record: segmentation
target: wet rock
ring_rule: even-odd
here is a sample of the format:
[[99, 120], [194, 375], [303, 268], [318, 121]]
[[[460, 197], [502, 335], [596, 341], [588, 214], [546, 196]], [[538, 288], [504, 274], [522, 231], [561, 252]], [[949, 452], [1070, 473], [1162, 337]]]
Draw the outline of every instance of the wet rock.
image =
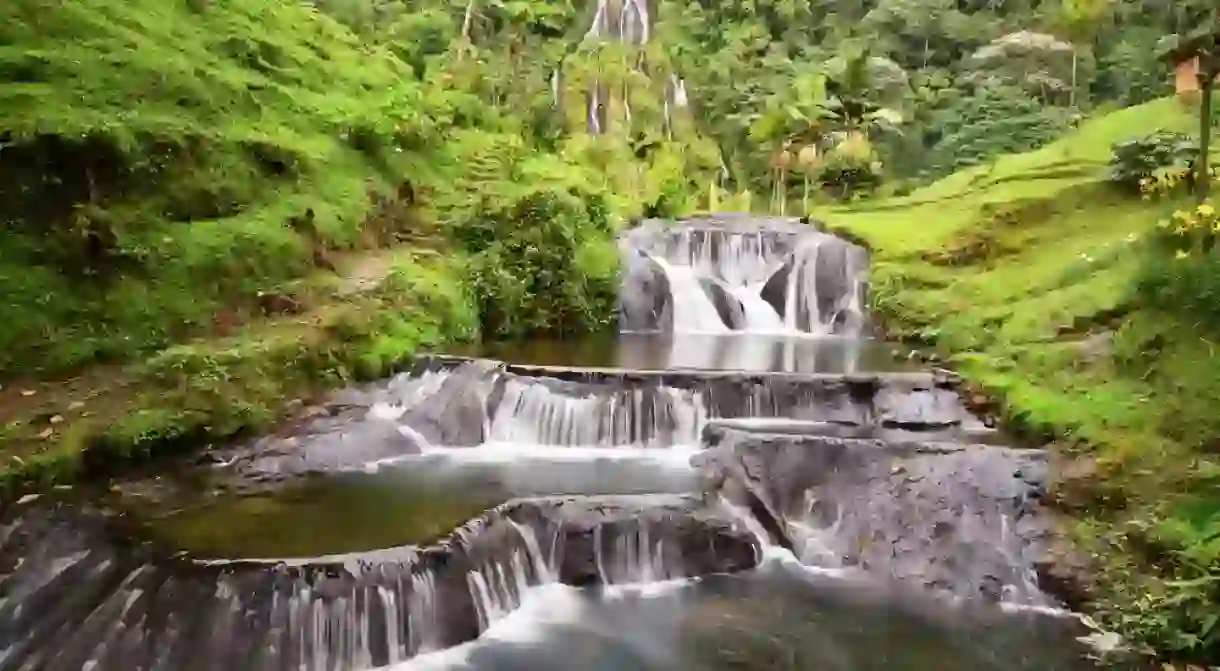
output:
[[911, 430], [932, 430], [960, 424], [971, 419], [956, 392], [951, 389], [934, 387], [920, 388], [901, 388], [896, 385], [881, 387], [873, 400], [879, 422], [886, 426]]
[[431, 444], [450, 446], [476, 446], [485, 440], [484, 428], [489, 412], [489, 398], [493, 392], [496, 379], [502, 367], [497, 361], [473, 360], [454, 369], [441, 383], [435, 391], [410, 400], [415, 401], [407, 406], [400, 421], [416, 430]]
[[1097, 563], [1074, 544], [1069, 530], [1070, 520], [1058, 514], [1048, 514], [1047, 531], [1043, 553], [1035, 561], [1035, 568], [1040, 586], [1075, 612], [1087, 612], [1095, 601], [1094, 587], [1099, 573]]
[[735, 296], [721, 283], [712, 279], [704, 278], [699, 281], [701, 286], [711, 301], [723, 323], [732, 329], [739, 330], [745, 326], [746, 321], [744, 308], [741, 301]]
[[242, 668], [260, 671], [287, 668], [371, 668], [474, 639], [492, 619], [514, 608], [526, 586], [554, 580], [583, 585], [740, 570], [754, 566], [756, 551], [752, 537], [724, 516], [687, 496], [518, 499], [493, 509], [434, 546], [421, 549], [406, 547], [310, 558], [200, 561], [114, 540], [134, 532], [90, 509], [22, 504], [8, 509], [0, 527], [0, 573], [4, 578], [6, 601], [0, 612], [0, 645], [6, 652], [6, 663], [36, 671], [87, 666], [98, 671], [156, 668], [220, 668], [242, 659]]
[[1026, 603], [1050, 603], [1031, 578], [1049, 532], [1039, 503], [1045, 478], [1045, 454], [1040, 451], [912, 440], [906, 441], [751, 432], [727, 427], [710, 427], [705, 434], [710, 449], [691, 461], [705, 477], [706, 486], [741, 502], [742, 490], [752, 493], [788, 535], [789, 542], [807, 562], [857, 566], [878, 575], [972, 596]]
[[[832, 333], [857, 332], [863, 325], [861, 307], [865, 300], [866, 285], [858, 274], [860, 269], [867, 267], [868, 255], [862, 248], [835, 237], [824, 234], [812, 234], [802, 238], [801, 246], [767, 279], [761, 291], [761, 296], [781, 315], [785, 315], [790, 288], [798, 292], [792, 301], [797, 311], [795, 318], [798, 324], [811, 324], [816, 309], [819, 325], [811, 325], [810, 331], [828, 330]], [[812, 272], [812, 282], [806, 281], [801, 275]], [[811, 287], [817, 293], [811, 297], [804, 293]], [[794, 283], [794, 272], [799, 274]]]
[[662, 268], [651, 258], [640, 249], [628, 249], [624, 254], [623, 284], [620, 290], [619, 305], [619, 327], [626, 330], [650, 330], [663, 328], [670, 296], [669, 282]]
[[373, 461], [401, 456], [421, 453], [423, 446], [419, 436], [391, 421], [374, 419], [350, 426], [333, 434], [318, 436], [303, 442], [299, 457], [305, 468], [310, 471], [337, 470], [359, 466]]
[[772, 306], [781, 317], [786, 316], [786, 299], [790, 276], [795, 262], [789, 257], [765, 282], [760, 292], [762, 299]]
[[545, 557], [550, 579], [573, 585], [641, 582], [737, 571], [754, 567], [758, 552], [751, 534], [718, 509], [705, 506], [697, 497], [676, 495], [588, 496], [584, 497], [548, 497], [512, 500], [464, 526], [454, 535], [454, 549], [475, 566], [511, 561], [512, 552]]

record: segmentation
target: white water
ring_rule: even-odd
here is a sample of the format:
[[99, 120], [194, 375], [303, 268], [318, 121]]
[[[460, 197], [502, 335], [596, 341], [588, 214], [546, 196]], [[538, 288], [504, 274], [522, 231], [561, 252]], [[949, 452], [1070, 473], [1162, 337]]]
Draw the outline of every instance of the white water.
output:
[[723, 322], [712, 301], [700, 283], [700, 279], [695, 269], [689, 266], [674, 265], [663, 259], [653, 257], [668, 279], [672, 300], [673, 330], [683, 332], [712, 333], [725, 333], [729, 331], [728, 326]]
[[707, 417], [699, 392], [669, 387], [646, 389], [639, 387], [623, 389], [601, 389], [578, 395], [558, 392], [543, 384], [510, 379], [505, 381], [504, 394], [491, 419], [488, 433], [490, 441], [534, 445], [670, 447], [674, 443], [695, 444]]
[[[411, 591], [408, 601], [408, 608], [409, 656], [433, 651], [441, 648], [440, 626], [437, 620], [437, 611], [439, 606], [436, 593], [435, 576], [428, 570], [420, 574], [413, 575], [411, 579]], [[391, 629], [396, 633], [392, 641], [397, 641], [397, 617]], [[390, 645], [391, 656], [396, 654], [398, 645]], [[402, 659], [390, 659], [392, 663]]]
[[[863, 327], [862, 278], [868, 260], [861, 250], [831, 236], [786, 220], [772, 228], [733, 228], [733, 215], [718, 215], [716, 226], [673, 229], [658, 227], [637, 229], [624, 243], [632, 254], [647, 256], [659, 265], [635, 265], [623, 290], [631, 292], [632, 322], [650, 321], [639, 312], [657, 283], [647, 276], [659, 267], [669, 281], [671, 328], [673, 332], [775, 334], [822, 337], [829, 335], [857, 335]], [[708, 289], [698, 293], [710, 280], [731, 296], [731, 314], [714, 321], [712, 313], [721, 298]], [[769, 281], [776, 296], [767, 295], [775, 305], [762, 298]], [[655, 329], [666, 325], [657, 317]]]
[[[808, 332], [825, 335], [826, 331], [818, 311], [816, 265], [821, 242], [821, 237], [816, 237], [796, 248], [793, 253], [794, 259], [792, 270], [788, 275], [785, 296], [784, 323], [785, 329], [794, 330], [804, 321]], [[798, 318], [803, 307], [808, 315], [807, 321]]]
[[744, 330], [754, 333], [776, 334], [793, 333], [786, 325], [770, 304], [760, 296], [762, 286], [739, 286], [732, 289], [732, 294], [742, 302], [745, 318]]

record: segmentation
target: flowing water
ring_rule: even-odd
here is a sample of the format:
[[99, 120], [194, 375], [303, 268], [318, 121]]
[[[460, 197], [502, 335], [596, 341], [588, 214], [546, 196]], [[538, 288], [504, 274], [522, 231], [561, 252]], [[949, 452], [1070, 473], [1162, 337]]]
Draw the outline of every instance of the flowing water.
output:
[[6, 509], [0, 534], [0, 669], [223, 669], [227, 671], [299, 669], [654, 669], [1033, 670], [1086, 669], [1081, 624], [1039, 587], [1038, 572], [1049, 531], [1040, 503], [1047, 471], [1042, 451], [1007, 447], [1003, 433], [965, 408], [953, 377], [898, 365], [865, 333], [865, 251], [794, 221], [727, 216], [667, 225], [652, 221], [623, 235], [622, 335], [588, 342], [493, 346], [470, 355], [421, 355], [410, 371], [379, 383], [344, 390], [279, 434], [213, 450], [186, 464], [131, 479], [93, 500], [48, 497]]

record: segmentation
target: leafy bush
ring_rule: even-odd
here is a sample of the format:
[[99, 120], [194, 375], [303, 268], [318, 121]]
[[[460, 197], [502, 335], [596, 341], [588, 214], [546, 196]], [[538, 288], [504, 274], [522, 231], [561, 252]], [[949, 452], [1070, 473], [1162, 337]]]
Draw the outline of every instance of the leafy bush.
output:
[[508, 338], [544, 333], [565, 334], [596, 330], [609, 324], [614, 317], [617, 292], [617, 262], [607, 262], [607, 249], [613, 259], [612, 233], [603, 196], [571, 188], [541, 187], [507, 200], [484, 199], [472, 218], [456, 226], [453, 235], [472, 255], [472, 287], [485, 337]]
[[976, 95], [964, 97], [934, 117], [930, 166], [923, 177], [941, 177], [963, 168], [981, 164], [1000, 155], [1029, 151], [1055, 140], [1068, 126], [1063, 111], [1044, 106], [1019, 89], [1006, 87], [982, 88]]
[[1174, 132], [1158, 131], [1145, 137], [1118, 143], [1113, 146], [1109, 180], [1134, 193], [1145, 192], [1162, 174], [1170, 173], [1187, 175], [1186, 183], [1190, 185], [1189, 171], [1199, 155], [1199, 147], [1196, 141], [1188, 136]]
[[1175, 212], [1172, 218], [1159, 224], [1137, 285], [1144, 302], [1188, 316], [1212, 333], [1220, 334], [1220, 259], [1213, 251], [1217, 237], [1220, 233], [1220, 214], [1213, 205], [1205, 203], [1191, 210]]
[[881, 164], [876, 151], [868, 140], [860, 134], [853, 134], [827, 153], [819, 178], [823, 190], [838, 199], [847, 200], [872, 193], [882, 182]]

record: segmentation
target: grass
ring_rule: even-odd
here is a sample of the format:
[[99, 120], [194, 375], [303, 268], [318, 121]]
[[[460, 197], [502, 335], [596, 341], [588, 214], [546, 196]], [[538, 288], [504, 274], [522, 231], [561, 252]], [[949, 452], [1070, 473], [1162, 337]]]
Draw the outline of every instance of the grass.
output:
[[1095, 118], [1053, 145], [956, 174], [905, 197], [868, 205], [829, 208], [817, 214], [832, 226], [865, 239], [874, 250], [874, 301], [892, 335], [931, 345], [978, 386], [999, 399], [1014, 422], [1056, 443], [1063, 466], [1054, 494], [1061, 509], [1074, 519], [1075, 540], [1090, 562], [1094, 612], [1137, 644], [1200, 661], [1220, 660], [1220, 630], [1205, 604], [1215, 597], [1220, 578], [1220, 463], [1215, 457], [1220, 379], [1212, 365], [1217, 339], [1185, 310], [1143, 299], [1135, 287], [1150, 256], [1148, 238], [1182, 201], [1145, 201], [1118, 191], [1104, 181], [1111, 144], [1156, 130], [1190, 130], [1194, 119], [1173, 100], [1166, 99]]
[[0, 424], [0, 485], [7, 496], [112, 471], [132, 461], [267, 428], [316, 393], [352, 379], [385, 374], [419, 346], [472, 338], [479, 328], [469, 295], [464, 257], [427, 251], [449, 248], [433, 217], [414, 204], [413, 181], [429, 160], [430, 127], [444, 118], [424, 97], [409, 67], [303, 3], [274, 0], [132, 0], [77, 0], [67, 3], [15, 0], [0, 7], [0, 219], [5, 241], [0, 250]]
[[461, 262], [435, 254], [404, 250], [388, 255], [384, 276], [355, 292], [325, 276], [318, 279], [319, 296], [331, 290], [331, 299], [306, 312], [247, 325], [228, 337], [181, 344], [127, 365], [92, 370], [73, 384], [36, 384], [4, 391], [20, 395], [25, 402], [0, 405], [5, 461], [0, 467], [0, 482], [7, 496], [74, 482], [85, 476], [103, 475], [135, 462], [180, 449], [195, 449], [242, 434], [263, 431], [300, 410], [317, 393], [361, 379], [386, 376], [419, 348], [466, 340], [477, 336], [478, 325]]
[[[0, 9], [0, 296], [0, 498], [117, 471], [131, 462], [267, 429], [334, 385], [388, 374], [418, 348], [504, 334], [487, 317], [493, 307], [509, 323], [573, 332], [603, 323], [612, 315], [617, 266], [610, 230], [644, 195], [618, 186], [643, 168], [625, 143], [577, 135], [548, 150], [527, 132], [519, 109], [497, 109], [440, 76], [422, 80], [390, 50], [364, 40], [308, 4], [283, 0], [72, 0], [12, 0]], [[540, 226], [524, 218], [555, 199], [566, 208]], [[545, 228], [563, 248], [532, 238]], [[683, 163], [677, 162], [668, 178], [681, 182]]]
[[[13, 0], [0, 12], [0, 201], [5, 240], [0, 259], [0, 378], [68, 373], [95, 361], [125, 362], [196, 336], [216, 334], [216, 326], [258, 315], [257, 296], [311, 273], [322, 251], [366, 247], [387, 242], [366, 226], [380, 199], [409, 178], [411, 164], [394, 148], [426, 132], [429, 117], [407, 67], [387, 54], [361, 44], [349, 31], [301, 3], [261, 0], [216, 3], [199, 0], [75, 0], [69, 3]], [[404, 219], [394, 224], [402, 231], [413, 224]]]

